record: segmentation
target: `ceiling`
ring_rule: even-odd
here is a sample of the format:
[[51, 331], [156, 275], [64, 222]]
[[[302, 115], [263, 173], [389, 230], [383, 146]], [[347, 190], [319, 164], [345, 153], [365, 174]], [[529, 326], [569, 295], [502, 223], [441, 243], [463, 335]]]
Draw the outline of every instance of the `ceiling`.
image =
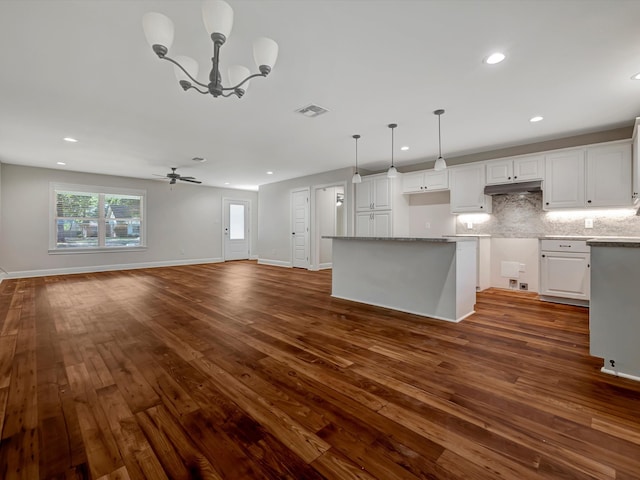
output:
[[[222, 70], [239, 62], [254, 71], [251, 46], [254, 37], [269, 36], [281, 46], [278, 61], [269, 77], [254, 79], [244, 98], [215, 98], [179, 88], [170, 63], [157, 59], [146, 42], [141, 25], [142, 14], [153, 10], [169, 16], [175, 24], [175, 40], [168, 56], [189, 55], [199, 61], [201, 82], [207, 78], [212, 45], [202, 23], [200, 1], [55, 1], [4, 0], [0, 2], [0, 162], [151, 179], [177, 165], [181, 174], [197, 176], [206, 185], [251, 188], [267, 183], [350, 166], [354, 164], [353, 134], [359, 133], [359, 166], [369, 170], [385, 169], [391, 157], [391, 134], [386, 124], [395, 122], [395, 162], [398, 167], [424, 162], [429, 168], [438, 153], [437, 117], [431, 112], [442, 107], [442, 146], [444, 158], [630, 125], [640, 113], [640, 82], [629, 78], [640, 71], [640, 1], [582, 0], [530, 1], [510, 0], [383, 1], [229, 0], [236, 14], [233, 30], [221, 53]], [[313, 119], [293, 112], [310, 103], [321, 105], [330, 111]], [[506, 61], [492, 66], [482, 62], [494, 50], [506, 53]], [[545, 116], [541, 123], [528, 122], [535, 115]], [[206, 163], [195, 163], [191, 157], [206, 157]], [[75, 144], [64, 142], [63, 137], [78, 138]]]

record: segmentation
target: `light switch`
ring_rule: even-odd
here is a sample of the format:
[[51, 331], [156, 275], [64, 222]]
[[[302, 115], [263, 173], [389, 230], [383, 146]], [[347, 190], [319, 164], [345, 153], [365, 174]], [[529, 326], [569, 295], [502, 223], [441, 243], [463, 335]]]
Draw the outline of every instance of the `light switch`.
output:
[[473, 229], [473, 223], [471, 222], [467, 222], [467, 229]]
[[585, 219], [585, 228], [589, 229], [593, 228], [593, 219]]
[[430, 222], [426, 222], [425, 225], [425, 229], [430, 229], [431, 227]]

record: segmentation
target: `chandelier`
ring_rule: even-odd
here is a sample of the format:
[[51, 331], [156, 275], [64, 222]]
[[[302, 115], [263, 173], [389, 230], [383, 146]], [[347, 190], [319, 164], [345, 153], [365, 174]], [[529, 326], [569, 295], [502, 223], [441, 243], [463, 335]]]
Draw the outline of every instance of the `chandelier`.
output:
[[193, 89], [202, 94], [210, 94], [214, 97], [228, 97], [235, 94], [239, 99], [244, 95], [252, 78], [259, 77], [266, 77], [271, 71], [276, 61], [278, 53], [278, 46], [276, 42], [266, 37], [262, 37], [255, 40], [253, 46], [254, 59], [260, 73], [251, 74], [248, 68], [240, 65], [231, 66], [228, 70], [229, 81], [231, 86], [224, 88], [219, 68], [220, 50], [229, 36], [233, 25], [233, 11], [229, 4], [221, 0], [205, 0], [202, 5], [202, 12], [205, 27], [213, 43], [212, 69], [209, 74], [209, 84], [201, 83], [196, 79], [198, 68], [197, 62], [192, 58], [183, 56], [171, 58], [166, 55], [173, 42], [174, 32], [173, 22], [165, 15], [155, 12], [146, 13], [143, 17], [143, 27], [146, 39], [158, 57], [174, 64], [174, 70], [179, 83], [184, 91]]

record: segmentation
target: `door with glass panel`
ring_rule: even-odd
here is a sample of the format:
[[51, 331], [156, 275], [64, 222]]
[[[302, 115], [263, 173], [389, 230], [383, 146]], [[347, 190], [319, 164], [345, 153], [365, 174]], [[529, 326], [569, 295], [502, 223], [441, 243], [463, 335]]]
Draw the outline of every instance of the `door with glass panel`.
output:
[[249, 201], [245, 200], [240, 200], [224, 199], [224, 260], [237, 260], [249, 258]]

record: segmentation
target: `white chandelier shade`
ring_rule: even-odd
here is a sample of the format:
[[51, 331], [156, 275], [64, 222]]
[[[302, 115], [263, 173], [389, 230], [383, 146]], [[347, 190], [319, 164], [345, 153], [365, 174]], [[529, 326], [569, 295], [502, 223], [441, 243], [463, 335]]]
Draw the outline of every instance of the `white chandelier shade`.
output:
[[202, 14], [205, 28], [209, 34], [218, 33], [224, 35], [227, 39], [232, 31], [234, 16], [233, 10], [228, 3], [221, 0], [205, 0], [202, 5]]
[[[236, 85], [242, 82], [246, 78], [250, 75], [250, 71], [247, 67], [240, 65], [233, 65], [228, 68], [228, 74], [229, 80], [231, 85]], [[245, 91], [245, 93], [248, 88], [251, 80], [247, 80], [242, 86]]]
[[278, 45], [274, 40], [266, 37], [260, 37], [255, 40], [253, 44], [254, 61], [259, 69], [263, 65], [267, 66], [272, 69], [276, 62], [279, 50]]
[[154, 12], [148, 12], [143, 17], [143, 30], [148, 43], [153, 47], [153, 45], [162, 45], [168, 49], [170, 49], [173, 43], [174, 35], [174, 26], [172, 21], [166, 16], [160, 13]]

